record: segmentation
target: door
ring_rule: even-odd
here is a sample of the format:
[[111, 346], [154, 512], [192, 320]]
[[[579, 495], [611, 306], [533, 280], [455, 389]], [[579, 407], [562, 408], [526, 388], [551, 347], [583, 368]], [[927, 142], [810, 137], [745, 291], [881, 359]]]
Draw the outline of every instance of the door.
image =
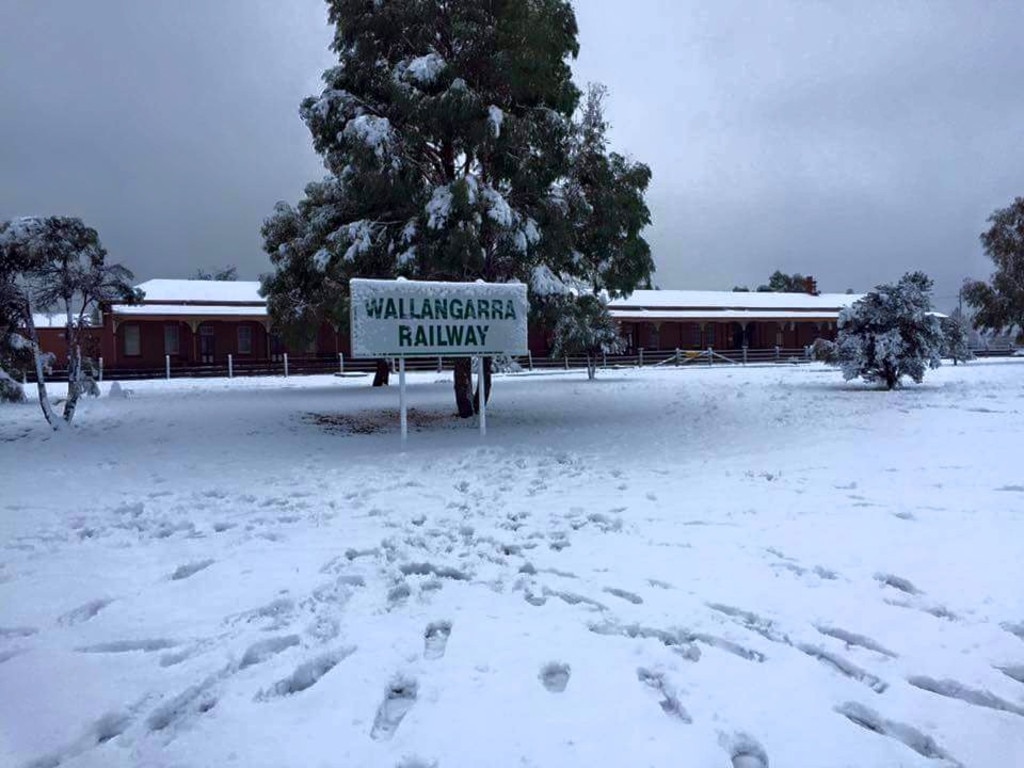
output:
[[200, 327], [200, 361], [203, 363], [213, 363], [215, 354], [215, 342], [214, 327], [211, 325], [204, 325]]

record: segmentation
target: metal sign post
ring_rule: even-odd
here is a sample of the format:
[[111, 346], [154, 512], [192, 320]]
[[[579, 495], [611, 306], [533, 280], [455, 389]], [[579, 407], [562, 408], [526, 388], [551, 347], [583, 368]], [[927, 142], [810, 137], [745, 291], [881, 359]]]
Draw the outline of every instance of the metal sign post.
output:
[[[457, 283], [399, 280], [374, 280], [355, 278], [350, 281], [350, 321], [353, 358], [372, 357], [397, 360], [400, 383], [400, 423], [403, 444], [408, 436], [405, 371], [406, 358], [429, 358], [456, 357], [477, 359], [479, 367], [478, 413], [480, 434], [486, 436], [486, 382], [484, 358], [504, 354], [529, 355], [527, 323], [529, 308], [527, 287], [522, 284]], [[343, 358], [339, 357], [339, 369], [343, 371]]]
[[403, 443], [407, 442], [408, 432], [407, 407], [406, 394], [406, 374], [405, 357], [399, 357], [399, 389], [400, 411], [400, 420], [401, 438]]
[[479, 428], [481, 437], [486, 436], [486, 380], [484, 366], [484, 357], [477, 358], [479, 365], [478, 398], [479, 420]]

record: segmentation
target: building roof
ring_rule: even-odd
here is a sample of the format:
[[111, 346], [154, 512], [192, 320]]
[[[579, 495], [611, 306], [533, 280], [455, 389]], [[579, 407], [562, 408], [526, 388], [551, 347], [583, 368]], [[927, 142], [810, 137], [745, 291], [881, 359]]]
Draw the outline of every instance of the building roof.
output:
[[713, 291], [667, 290], [637, 290], [628, 297], [609, 301], [609, 308], [613, 310], [639, 309], [656, 310], [674, 309], [679, 310], [692, 310], [703, 309], [745, 311], [754, 310], [795, 311], [823, 311], [833, 314], [859, 300], [862, 295], [852, 294], [821, 294]]
[[195, 302], [222, 304], [251, 304], [265, 306], [265, 299], [259, 295], [260, 282], [256, 281], [233, 281], [154, 279], [144, 282], [136, 287], [145, 292], [144, 302], [151, 303], [177, 304]]
[[840, 311], [862, 297], [852, 294], [764, 293], [752, 292], [666, 290], [639, 290], [625, 298], [611, 300], [608, 304], [611, 316], [619, 321], [638, 322], [684, 321], [791, 321], [798, 318], [807, 321], [835, 321]]
[[183, 304], [165, 303], [163, 304], [115, 305], [111, 306], [111, 313], [120, 317], [233, 317], [241, 317], [263, 319], [267, 317], [266, 303], [225, 305], [217, 304]]
[[33, 313], [32, 317], [34, 326], [38, 329], [66, 328], [67, 322], [66, 314], [42, 313]]

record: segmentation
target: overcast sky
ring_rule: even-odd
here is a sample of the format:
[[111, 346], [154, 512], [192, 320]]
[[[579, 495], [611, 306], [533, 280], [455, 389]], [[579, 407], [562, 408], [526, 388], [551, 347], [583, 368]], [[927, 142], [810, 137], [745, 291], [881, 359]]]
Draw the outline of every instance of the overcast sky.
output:
[[[575, 68], [578, 82], [601, 81], [612, 89], [608, 109], [616, 147], [653, 167], [654, 179], [648, 199], [655, 220], [649, 232], [662, 288], [722, 288], [763, 282], [774, 268], [814, 274], [824, 291], [861, 290], [919, 267], [935, 277], [940, 307], [952, 306], [962, 276], [990, 273], [977, 239], [990, 212], [1024, 193], [1024, 57], [1019, 54], [1024, 6], [1019, 0], [784, 2], [745, 0], [576, 0], [582, 50]], [[139, 278], [187, 276], [197, 268], [236, 264], [243, 278], [254, 278], [270, 266], [260, 247], [259, 227], [277, 200], [297, 201], [306, 182], [323, 174], [297, 110], [301, 97], [319, 91], [319, 74], [331, 62], [325, 5], [319, 0], [180, 0], [4, 0], [0, 34], [0, 220], [26, 214], [78, 214], [98, 230], [113, 258], [133, 268]]]

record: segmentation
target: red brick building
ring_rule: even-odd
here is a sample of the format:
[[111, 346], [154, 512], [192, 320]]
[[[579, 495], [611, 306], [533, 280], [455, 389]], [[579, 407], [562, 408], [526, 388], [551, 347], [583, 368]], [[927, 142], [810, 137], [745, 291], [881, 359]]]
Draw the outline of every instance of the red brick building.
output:
[[774, 349], [802, 349], [818, 338], [834, 339], [839, 312], [861, 297], [853, 294], [820, 294], [658, 290], [641, 290], [624, 299], [612, 300], [609, 305], [612, 316], [620, 322], [630, 350], [691, 350], [712, 348], [716, 350], [739, 350], [745, 346], [752, 350]]
[[[274, 334], [265, 301], [259, 294], [258, 281], [215, 281], [154, 279], [140, 285], [146, 296], [141, 304], [104, 306], [95, 326], [87, 335], [87, 355], [103, 358], [106, 369], [163, 370], [169, 357], [172, 369], [226, 366], [229, 354], [236, 366], [279, 361], [286, 351], [294, 358], [336, 358], [339, 352], [349, 357], [349, 338], [325, 323], [313, 344], [303, 350], [287, 349]], [[834, 338], [839, 311], [860, 297], [846, 294], [749, 293], [716, 291], [646, 290], [609, 302], [610, 312], [620, 323], [631, 354], [643, 350], [736, 350], [801, 349], [819, 337]], [[43, 348], [57, 355], [57, 367], [66, 365], [63, 318], [54, 316], [38, 324]], [[529, 343], [532, 354], [538, 359], [548, 356], [548, 335], [542, 329], [530, 328]]]

